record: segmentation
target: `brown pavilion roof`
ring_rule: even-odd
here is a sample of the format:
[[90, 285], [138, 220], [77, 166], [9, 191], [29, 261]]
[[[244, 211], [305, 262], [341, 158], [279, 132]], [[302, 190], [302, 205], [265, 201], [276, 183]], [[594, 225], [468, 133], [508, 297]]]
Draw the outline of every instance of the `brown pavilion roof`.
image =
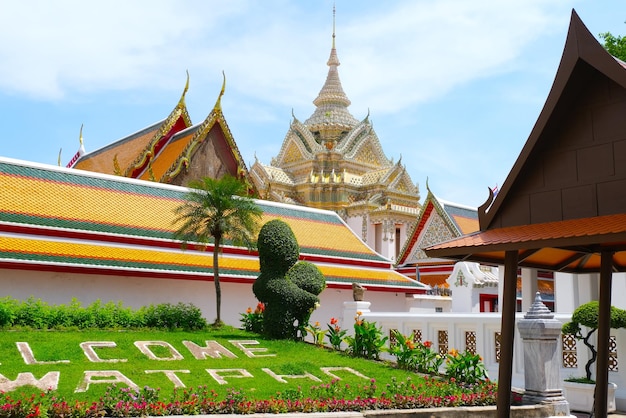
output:
[[[486, 203], [478, 209], [481, 231], [425, 249], [429, 256], [502, 263], [505, 251], [518, 249], [521, 257], [519, 265], [553, 270], [575, 272], [598, 271], [599, 263], [593, 262], [597, 252], [603, 250], [624, 251], [626, 242], [626, 117], [626, 67], [605, 51], [574, 12], [562, 58], [554, 83], [541, 113], [516, 162], [497, 196], [491, 194]], [[626, 263], [616, 254], [614, 270], [626, 271]], [[561, 254], [558, 260], [540, 256], [547, 250]], [[568, 259], [580, 261], [566, 263]]]
[[524, 266], [577, 273], [599, 272], [598, 358], [596, 366], [595, 415], [601, 417], [607, 417], [608, 363], [612, 272], [626, 270], [626, 117], [626, 67], [603, 48], [583, 24], [576, 12], [572, 10], [572, 17], [562, 58], [550, 94], [529, 137], [496, 199], [491, 190], [488, 201], [479, 208], [480, 232], [427, 248], [426, 253], [430, 256], [504, 264], [504, 285], [502, 301], [501, 348], [497, 409], [499, 418], [509, 417], [515, 316], [515, 288], [518, 266]]
[[577, 219], [528, 225], [497, 228], [464, 236], [454, 240], [431, 247], [426, 251], [430, 254], [436, 253], [440, 257], [458, 257], [461, 252], [463, 258], [485, 263], [502, 264], [504, 253], [511, 250], [519, 250], [520, 258], [518, 266], [566, 272], [597, 272], [600, 268], [600, 251], [617, 251], [613, 257], [614, 270], [622, 272], [626, 270], [626, 233], [626, 213], [592, 218]]

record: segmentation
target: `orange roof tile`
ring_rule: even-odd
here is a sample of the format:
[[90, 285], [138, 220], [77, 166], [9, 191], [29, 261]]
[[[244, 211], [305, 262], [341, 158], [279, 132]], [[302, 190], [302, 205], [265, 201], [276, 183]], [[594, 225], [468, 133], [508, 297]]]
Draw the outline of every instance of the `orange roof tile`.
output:
[[120, 167], [122, 171], [144, 150], [159, 129], [163, 121], [161, 121], [125, 138], [124, 138], [98, 150], [83, 155], [74, 166], [74, 168], [84, 170], [109, 174], [115, 174], [114, 158], [117, 158]]
[[[151, 164], [152, 172], [156, 181], [159, 181], [167, 171], [183, 152], [194, 136], [197, 129], [189, 129], [173, 137], [162, 150], [153, 160]], [[146, 180], [150, 180], [150, 175], [149, 170], [145, 170], [139, 178]]]
[[[131, 275], [154, 270], [160, 274], [208, 280], [211, 276], [211, 244], [206, 252], [191, 248], [184, 252], [173, 238], [175, 210], [183, 201], [188, 189], [180, 187], [64, 168], [0, 159], [0, 265], [7, 267], [36, 266], [40, 269], [89, 269], [109, 272], [127, 271]], [[358, 238], [336, 213], [258, 200], [263, 212], [261, 223], [280, 218], [290, 225], [300, 245], [302, 258], [317, 264], [326, 276], [330, 285], [349, 287], [354, 280], [387, 290], [421, 292], [428, 287], [392, 270], [390, 261], [375, 253]], [[258, 273], [258, 257], [244, 248], [228, 246], [223, 251], [225, 273], [228, 277], [254, 279]]]

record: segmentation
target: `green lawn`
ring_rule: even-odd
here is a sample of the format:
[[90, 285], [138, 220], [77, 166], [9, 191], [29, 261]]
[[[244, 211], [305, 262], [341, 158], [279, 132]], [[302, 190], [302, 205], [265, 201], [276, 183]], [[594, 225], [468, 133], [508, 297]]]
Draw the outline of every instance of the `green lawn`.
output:
[[[140, 388], [159, 388], [162, 396], [167, 396], [173, 392], [176, 385], [192, 389], [202, 386], [215, 390], [222, 398], [231, 388], [243, 391], [249, 399], [267, 399], [277, 394], [300, 390], [307, 396], [311, 387], [331, 383], [335, 378], [329, 372], [341, 379], [341, 384], [357, 388], [371, 383], [374, 378], [380, 391], [394, 378], [400, 382], [411, 376], [414, 381], [420, 378], [413, 373], [397, 369], [385, 363], [352, 358], [335, 351], [300, 342], [266, 340], [255, 334], [228, 327], [218, 331], [188, 332], [154, 331], [4, 331], [0, 348], [0, 373], [5, 379], [0, 378], [0, 391], [15, 393], [32, 393], [33, 389], [15, 384], [19, 375], [26, 380], [31, 376], [36, 382], [47, 376], [48, 380], [41, 383], [58, 382], [57, 392], [60, 397], [89, 401], [98, 400], [112, 382], [119, 382], [118, 386], [133, 384]], [[88, 343], [96, 356], [91, 362], [80, 343]], [[25, 360], [19, 350], [18, 344], [27, 357], [30, 349], [32, 358]], [[143, 353], [136, 345], [141, 346], [145, 347]], [[326, 372], [322, 368], [333, 368]]]

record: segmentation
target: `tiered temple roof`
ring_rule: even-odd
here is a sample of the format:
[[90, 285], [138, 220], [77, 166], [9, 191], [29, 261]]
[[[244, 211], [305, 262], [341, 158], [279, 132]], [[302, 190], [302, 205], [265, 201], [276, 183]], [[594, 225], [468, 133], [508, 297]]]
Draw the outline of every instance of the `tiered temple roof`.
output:
[[256, 160], [251, 169], [251, 178], [262, 198], [275, 201], [292, 202], [307, 206], [339, 211], [352, 211], [355, 216], [379, 208], [386, 208], [393, 204], [398, 214], [414, 217], [419, 207], [419, 191], [400, 162], [396, 163], [386, 157], [368, 116], [359, 122], [349, 111], [350, 102], [342, 87], [338, 71], [339, 61], [335, 45], [335, 35], [333, 26], [332, 48], [327, 64], [329, 68], [327, 78], [317, 97], [313, 102], [316, 107], [314, 113], [302, 123], [294, 116], [279, 153], [268, 165]]
[[478, 214], [476, 209], [437, 198], [427, 186], [428, 193], [418, 216], [417, 221], [409, 232], [407, 239], [398, 258], [396, 270], [408, 276], [417, 278], [417, 270], [419, 266], [419, 279], [426, 284], [433, 286], [447, 286], [446, 280], [452, 272], [454, 263], [447, 260], [433, 259], [428, 257], [422, 249], [431, 245], [453, 239], [477, 231], [479, 227]]
[[217, 178], [227, 173], [237, 177], [248, 179], [248, 171], [224, 117], [221, 107], [221, 98], [224, 93], [225, 83], [212, 110], [202, 123], [193, 126], [186, 107], [185, 98], [189, 85], [189, 77], [182, 94], [176, 106], [166, 118], [147, 127], [133, 134], [118, 140], [102, 148], [83, 155], [72, 168], [172, 184], [183, 185], [190, 180], [206, 176]]
[[[212, 280], [212, 244], [205, 248], [191, 246], [182, 251], [180, 242], [173, 240], [175, 208], [182, 204], [188, 189], [177, 186], [143, 181], [91, 172], [0, 158], [0, 268], [179, 279], [192, 280]], [[422, 293], [427, 287], [394, 271], [389, 260], [377, 254], [364, 244], [334, 212], [263, 201], [257, 201], [263, 211], [263, 223], [279, 217], [291, 226], [301, 248], [301, 258], [315, 263], [325, 275], [329, 287], [349, 289], [354, 281], [368, 286], [368, 291], [387, 291], [413, 293]], [[220, 263], [222, 281], [252, 283], [259, 274], [258, 253], [226, 243]]]

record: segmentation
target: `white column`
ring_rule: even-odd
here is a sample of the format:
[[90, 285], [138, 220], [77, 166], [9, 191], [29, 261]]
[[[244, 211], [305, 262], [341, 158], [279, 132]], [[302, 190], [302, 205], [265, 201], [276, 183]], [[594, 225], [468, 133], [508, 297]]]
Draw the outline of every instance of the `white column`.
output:
[[556, 272], [554, 275], [555, 310], [555, 312], [562, 313], [572, 313], [574, 309], [580, 305], [580, 298], [578, 285], [578, 281], [575, 275], [568, 273], [562, 273]]
[[521, 271], [522, 293], [522, 312], [527, 312], [530, 308], [534, 301], [536, 292], [538, 288], [537, 281], [537, 270], [529, 268], [522, 268]]

